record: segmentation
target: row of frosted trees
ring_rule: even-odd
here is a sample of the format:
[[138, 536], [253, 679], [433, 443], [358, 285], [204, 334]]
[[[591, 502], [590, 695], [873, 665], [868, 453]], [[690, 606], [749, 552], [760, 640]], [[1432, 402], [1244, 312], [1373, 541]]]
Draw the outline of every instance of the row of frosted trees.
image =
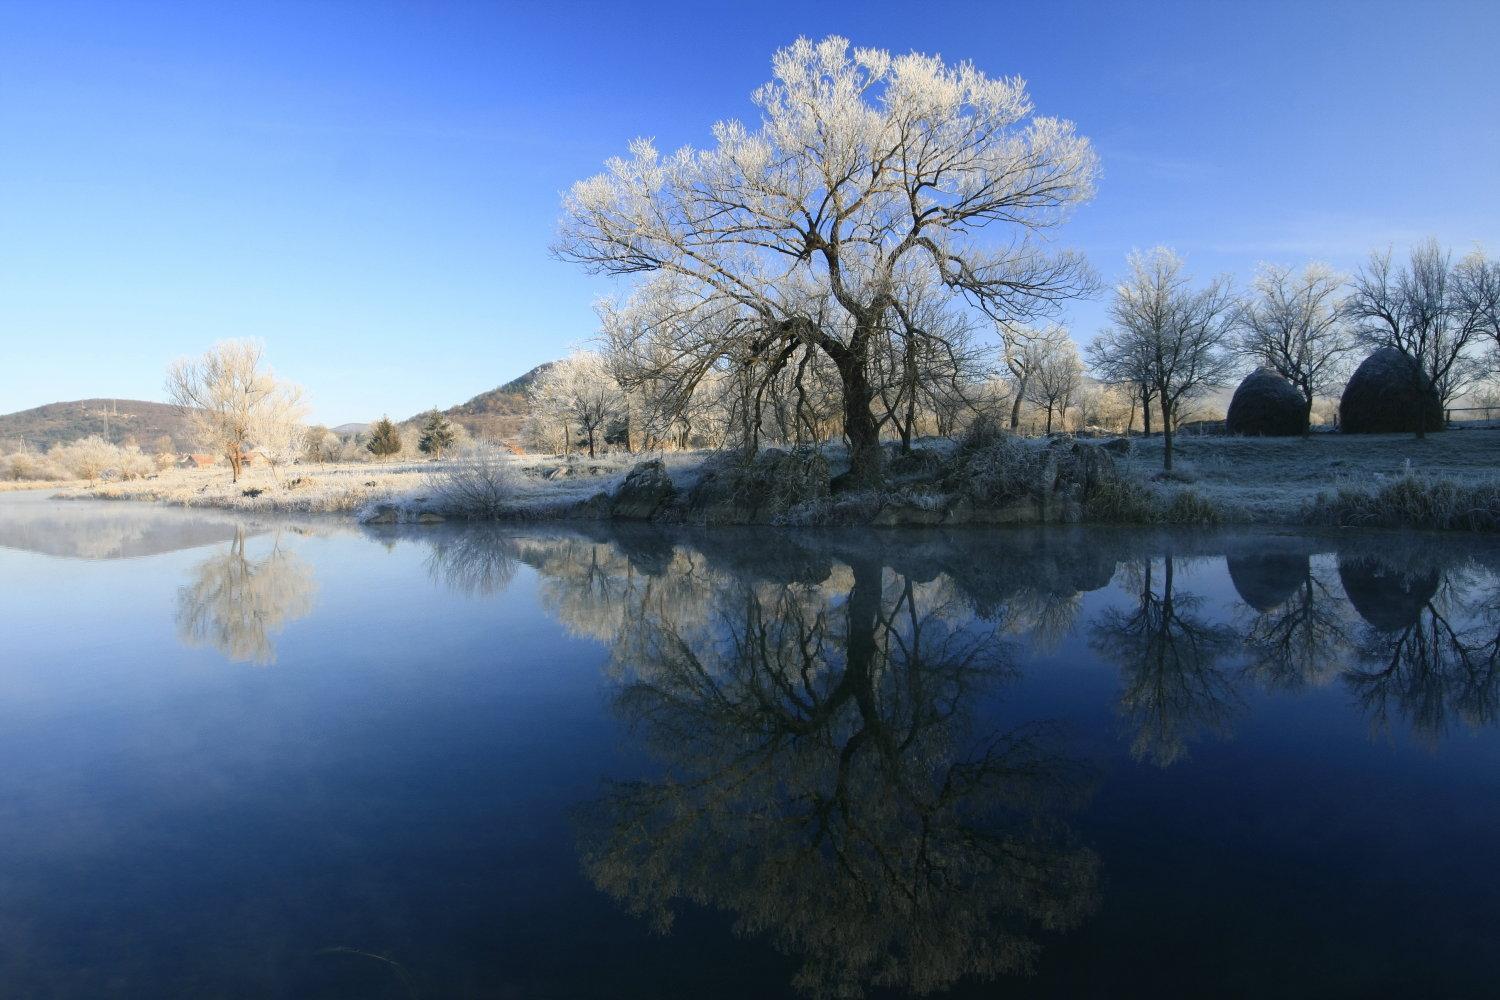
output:
[[[1127, 276], [1113, 289], [1108, 327], [1081, 354], [1068, 328], [1057, 324], [993, 324], [998, 334], [986, 343], [962, 316], [929, 317], [926, 330], [944, 323], [942, 338], [906, 336], [882, 326], [869, 353], [870, 408], [879, 435], [909, 450], [915, 437], [951, 435], [979, 417], [1005, 423], [1012, 431], [1091, 428], [1164, 434], [1169, 464], [1172, 434], [1206, 394], [1226, 387], [1248, 369], [1268, 370], [1294, 389], [1300, 429], [1309, 427], [1316, 402], [1339, 393], [1355, 361], [1374, 350], [1395, 351], [1408, 360], [1416, 397], [1430, 397], [1445, 407], [1495, 373], [1500, 341], [1500, 264], [1475, 251], [1459, 259], [1430, 240], [1414, 249], [1407, 263], [1395, 264], [1391, 253], [1377, 253], [1353, 276], [1316, 262], [1301, 269], [1265, 264], [1242, 294], [1223, 276], [1195, 286], [1180, 257], [1165, 247], [1130, 255]], [[603, 308], [604, 345], [599, 352], [581, 352], [554, 366], [536, 387], [529, 432], [534, 444], [556, 451], [609, 445], [629, 448], [756, 447], [765, 443], [812, 443], [837, 438], [843, 431], [840, 373], [827, 355], [798, 344], [784, 359], [754, 351], [688, 371], [665, 355], [645, 353], [657, 330], [629, 306]], [[1415, 418], [1411, 428], [1420, 434], [1428, 424]]]
[[1057, 248], [1052, 237], [1074, 208], [1092, 198], [1099, 167], [1092, 145], [1069, 122], [1035, 114], [1023, 80], [988, 77], [971, 64], [855, 47], [834, 36], [819, 42], [802, 39], [773, 55], [773, 79], [754, 93], [760, 123], [720, 122], [711, 147], [663, 154], [645, 139], [566, 195], [555, 256], [636, 282], [624, 297], [601, 308], [603, 345], [598, 355], [570, 363], [553, 381], [586, 369], [595, 387], [540, 386], [533, 431], [597, 449], [604, 440], [651, 447], [729, 444], [751, 451], [766, 442], [845, 440], [854, 484], [881, 478], [882, 441], [949, 433], [985, 413], [1017, 428], [1028, 410], [1046, 430], [1084, 404], [1171, 434], [1191, 405], [1244, 368], [1262, 365], [1282, 374], [1311, 402], [1339, 377], [1355, 342], [1396, 347], [1450, 398], [1480, 371], [1481, 342], [1496, 341], [1500, 267], [1476, 254], [1456, 262], [1435, 246], [1420, 247], [1405, 269], [1378, 255], [1350, 282], [1325, 267], [1264, 270], [1247, 296], [1236, 296], [1225, 278], [1194, 284], [1176, 255], [1164, 248], [1133, 255], [1111, 301], [1112, 326], [1090, 344], [1086, 364], [1069, 332], [1053, 323], [1066, 300], [1096, 294], [1101, 283], [1081, 254]]

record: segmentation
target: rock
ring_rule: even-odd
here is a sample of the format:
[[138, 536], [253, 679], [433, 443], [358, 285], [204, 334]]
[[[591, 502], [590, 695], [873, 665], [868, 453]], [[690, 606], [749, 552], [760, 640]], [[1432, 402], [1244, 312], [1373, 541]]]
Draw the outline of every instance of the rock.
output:
[[903, 503], [892, 503], [884, 506], [877, 512], [871, 522], [875, 526], [928, 526], [943, 523], [944, 515], [942, 510], [915, 504]]
[[366, 509], [359, 517], [359, 521], [364, 524], [393, 524], [398, 523], [400, 514], [399, 508], [395, 504], [380, 503]]
[[942, 466], [942, 457], [931, 449], [921, 448], [914, 448], [910, 453], [898, 453], [888, 461], [886, 469], [889, 479], [897, 481], [904, 479], [932, 479]]
[[1307, 431], [1307, 414], [1305, 400], [1301, 393], [1291, 382], [1268, 368], [1263, 367], [1255, 370], [1240, 383], [1231, 400], [1226, 419], [1227, 433], [1246, 436], [1299, 436]]
[[610, 518], [611, 498], [606, 492], [598, 492], [588, 499], [577, 503], [570, 512], [570, 516], [577, 519], [598, 520]]
[[714, 464], [694, 486], [687, 497], [688, 518], [697, 522], [719, 524], [769, 524], [778, 516], [801, 504], [827, 499], [831, 493], [826, 459], [818, 451], [804, 450], [789, 452], [778, 449], [767, 449], [748, 463], [728, 457]]
[[1122, 456], [1129, 455], [1133, 450], [1133, 444], [1130, 439], [1123, 437], [1119, 437], [1103, 443], [1099, 447], [1112, 454]]
[[416, 519], [417, 523], [426, 524], [441, 523], [447, 520], [444, 516], [430, 511], [424, 511], [418, 515]]
[[1388, 433], [1415, 432], [1421, 424], [1428, 431], [1441, 431], [1445, 425], [1439, 396], [1425, 377], [1418, 377], [1414, 362], [1399, 350], [1389, 347], [1376, 351], [1362, 362], [1348, 382], [1340, 402], [1340, 429], [1345, 433]]
[[655, 459], [639, 463], [631, 469], [624, 481], [610, 498], [609, 511], [611, 517], [626, 520], [649, 520], [676, 496], [676, 490], [661, 460]]
[[1059, 473], [1080, 487], [1080, 499], [1087, 497], [1102, 483], [1114, 481], [1118, 476], [1111, 453], [1103, 447], [1083, 442], [1074, 442], [1069, 450], [1070, 461], [1059, 464]]

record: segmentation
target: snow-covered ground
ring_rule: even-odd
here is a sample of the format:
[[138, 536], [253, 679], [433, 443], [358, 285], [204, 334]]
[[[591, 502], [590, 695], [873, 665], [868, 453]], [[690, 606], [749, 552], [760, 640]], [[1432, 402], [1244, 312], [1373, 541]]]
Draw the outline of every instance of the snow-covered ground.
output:
[[[1500, 481], [1500, 429], [1464, 429], [1431, 434], [1421, 441], [1410, 435], [1348, 435], [1320, 432], [1307, 438], [1178, 437], [1174, 443], [1176, 478], [1222, 509], [1229, 520], [1300, 524], [1301, 509], [1321, 493], [1347, 488], [1374, 490], [1387, 481], [1409, 474], [1473, 484]], [[1124, 467], [1142, 477], [1149, 477], [1161, 470], [1162, 439], [1138, 440]]]
[[[273, 474], [265, 467], [247, 468], [238, 483], [232, 482], [227, 468], [169, 470], [151, 478], [96, 484], [71, 484], [52, 491], [59, 497], [149, 501], [189, 507], [207, 507], [262, 512], [311, 513], [355, 513], [382, 502], [417, 504], [435, 489], [435, 482], [457, 459], [439, 461], [296, 465]], [[509, 469], [518, 510], [555, 508], [581, 501], [617, 486], [631, 467], [648, 456], [611, 453], [592, 460], [585, 456], [560, 457], [500, 455]], [[659, 455], [679, 487], [688, 486], [708, 453], [690, 452]]]
[[[1123, 472], [1164, 496], [1190, 490], [1211, 503], [1226, 521], [1283, 524], [1304, 524], [1308, 506], [1321, 494], [1351, 488], [1372, 492], [1400, 477], [1440, 479], [1467, 485], [1500, 484], [1500, 429], [1469, 428], [1430, 435], [1422, 441], [1408, 435], [1348, 436], [1324, 432], [1305, 439], [1179, 437], [1176, 443], [1176, 475], [1161, 481], [1161, 439], [1135, 440], [1130, 455], [1116, 459]], [[79, 484], [56, 490], [57, 495], [140, 500], [261, 512], [357, 514], [384, 503], [400, 509], [403, 519], [429, 508], [437, 480], [451, 463], [427, 461], [295, 466], [275, 477], [265, 468], [248, 469], [239, 484], [231, 484], [227, 470], [173, 470], [155, 478], [90, 486]], [[661, 458], [679, 491], [693, 485], [711, 452], [683, 452], [649, 456], [622, 454], [588, 457], [501, 456], [510, 474], [510, 501], [519, 516], [552, 516], [601, 492], [612, 491], [635, 464], [649, 457]], [[921, 446], [944, 451], [948, 442], [928, 442]], [[829, 448], [831, 464], [838, 465], [841, 449]]]

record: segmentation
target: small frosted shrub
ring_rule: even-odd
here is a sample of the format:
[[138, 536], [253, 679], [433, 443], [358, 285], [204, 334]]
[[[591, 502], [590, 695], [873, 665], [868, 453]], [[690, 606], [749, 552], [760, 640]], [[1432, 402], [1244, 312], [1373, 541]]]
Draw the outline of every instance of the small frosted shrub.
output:
[[984, 421], [976, 420], [955, 454], [943, 481], [946, 488], [969, 497], [976, 504], [994, 506], [1023, 497], [1040, 495], [1051, 490], [1047, 456], [1041, 449], [1033, 448], [1018, 438], [1005, 434], [992, 435], [983, 429]]
[[510, 512], [510, 503], [516, 490], [514, 473], [504, 454], [494, 446], [479, 444], [469, 448], [452, 464], [429, 478], [429, 491], [436, 506], [444, 515], [477, 519], [497, 519]]
[[68, 478], [68, 474], [62, 469], [50, 457], [32, 452], [23, 451], [9, 456], [0, 462], [0, 475], [7, 479], [19, 481], [34, 481], [57, 480]]

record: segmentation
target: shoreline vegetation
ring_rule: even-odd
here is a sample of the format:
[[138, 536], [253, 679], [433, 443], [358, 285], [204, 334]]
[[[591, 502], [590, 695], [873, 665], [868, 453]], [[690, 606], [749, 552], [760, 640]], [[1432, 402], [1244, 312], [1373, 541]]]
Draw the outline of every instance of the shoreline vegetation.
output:
[[295, 466], [276, 475], [261, 469], [233, 484], [224, 470], [172, 470], [150, 478], [75, 486], [54, 492], [59, 498], [129, 500], [260, 513], [339, 514], [370, 524], [435, 523], [449, 520], [654, 522], [697, 525], [868, 526], [886, 527], [1069, 524], [1188, 525], [1253, 524], [1308, 527], [1401, 527], [1467, 531], [1500, 530], [1500, 433], [1475, 429], [1417, 439], [1407, 435], [1314, 435], [1305, 439], [1189, 437], [1174, 442], [1180, 460], [1171, 472], [1160, 471], [1160, 438], [1020, 438], [981, 424], [958, 439], [921, 439], [908, 453], [887, 446], [883, 485], [876, 489], [844, 487], [848, 460], [842, 448], [765, 449], [749, 461], [733, 453], [702, 451], [557, 457], [509, 454], [481, 447], [444, 461], [346, 466]]

